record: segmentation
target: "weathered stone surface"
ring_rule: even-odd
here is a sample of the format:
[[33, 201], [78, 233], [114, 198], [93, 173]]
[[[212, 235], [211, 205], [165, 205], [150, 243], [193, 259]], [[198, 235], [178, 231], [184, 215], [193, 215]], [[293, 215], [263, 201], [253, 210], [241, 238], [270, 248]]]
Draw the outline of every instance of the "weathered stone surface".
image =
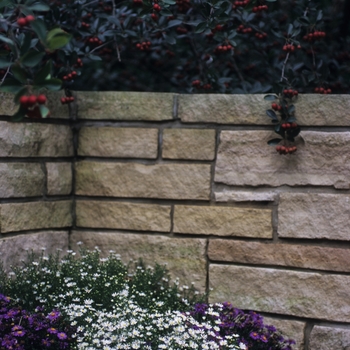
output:
[[221, 131], [220, 142], [215, 171], [215, 181], [231, 185], [246, 185], [259, 186], [263, 185], [276, 186], [287, 185], [291, 186], [304, 185], [331, 186], [338, 188], [349, 188], [350, 184], [349, 176], [350, 168], [348, 157], [350, 150], [350, 132], [325, 132], [303, 131], [296, 143], [298, 149], [296, 153], [284, 156], [279, 155], [274, 148], [267, 145], [266, 141], [274, 137], [273, 133], [266, 131]]
[[157, 158], [158, 146], [158, 129], [138, 128], [97, 127], [83, 127], [79, 133], [79, 139], [78, 154], [85, 156], [109, 157], [130, 158]]
[[67, 201], [44, 202], [45, 201], [25, 203], [16, 203], [0, 204], [0, 213], [1, 233], [14, 232], [24, 230], [51, 228], [59, 228], [70, 227], [72, 224], [72, 201], [66, 200]]
[[225, 191], [221, 192], [215, 192], [214, 194], [216, 203], [217, 202], [235, 202], [254, 201], [252, 202], [259, 201], [275, 201], [278, 196], [278, 193], [273, 191], [266, 191], [262, 192], [252, 191]]
[[215, 156], [215, 130], [201, 129], [177, 129], [165, 129], [163, 133], [163, 144], [162, 157], [172, 159], [183, 159], [206, 160], [213, 160]]
[[292, 244], [275, 244], [234, 240], [216, 239], [209, 240], [208, 255], [210, 260], [217, 261], [231, 262], [247, 264], [286, 266], [312, 269], [333, 271], [350, 272], [350, 249], [342, 248], [335, 248], [315, 246], [307, 246]]
[[26, 197], [39, 196], [43, 194], [45, 176], [39, 163], [0, 163], [0, 198], [19, 197]]
[[78, 117], [81, 119], [95, 119], [132, 120], [152, 120], [157, 121], [173, 119], [173, 104], [174, 94], [170, 93], [129, 92], [89, 92], [85, 91], [83, 92], [77, 92], [78, 100]]
[[279, 237], [318, 239], [323, 239], [350, 240], [350, 228], [349, 224], [350, 218], [350, 196], [341, 194], [284, 193], [280, 195], [280, 203], [278, 209], [278, 233]]
[[272, 325], [276, 327], [278, 331], [281, 331], [285, 339], [293, 339], [297, 344], [292, 345], [292, 349], [299, 350], [304, 350], [304, 329], [306, 324], [304, 322], [273, 318], [271, 317], [264, 317], [264, 325]]
[[341, 328], [321, 326], [314, 326], [311, 332], [310, 337], [309, 346], [309, 350], [350, 350], [350, 328]]
[[57, 249], [68, 250], [68, 231], [46, 231], [33, 234], [23, 234], [7, 238], [0, 239], [0, 258], [6, 271], [10, 271], [10, 266], [16, 266], [21, 265], [21, 260], [26, 260], [28, 251], [32, 251], [37, 254], [41, 254], [43, 248], [45, 248], [45, 255], [55, 254]]
[[69, 195], [72, 190], [72, 163], [57, 163], [51, 162], [53, 163], [46, 163], [47, 175], [47, 191], [48, 195]]
[[171, 207], [164, 205], [119, 202], [105, 201], [98, 201], [78, 200], [76, 203], [76, 214], [77, 226], [83, 227], [104, 228], [112, 228], [134, 230], [170, 232], [170, 213]]
[[[270, 108], [271, 102], [263, 100], [265, 95], [261, 94], [230, 95], [220, 94], [200, 94], [196, 95], [179, 95], [179, 116], [183, 122], [187, 122], [192, 123], [196, 122], [226, 124], [246, 124], [271, 125], [270, 119], [266, 115], [266, 109]], [[348, 112], [350, 108], [350, 99], [349, 95], [327, 95], [308, 94], [304, 95], [299, 95], [298, 100], [294, 103], [296, 107], [296, 117], [300, 125], [333, 125], [346, 126], [350, 125], [350, 117]]]
[[174, 238], [156, 235], [140, 234], [132, 234], [117, 232], [110, 232], [106, 233], [100, 232], [87, 232], [73, 231], [70, 237], [70, 243], [72, 248], [76, 250], [78, 242], [83, 242], [83, 246], [89, 249], [93, 249], [97, 245], [106, 256], [111, 249], [121, 255], [121, 260], [127, 264], [131, 259], [138, 261], [141, 257], [145, 263], [153, 266], [157, 263], [162, 265], [167, 264], [167, 267], [170, 272], [172, 277], [180, 279], [180, 285], [190, 285], [193, 281], [196, 289], [204, 293], [206, 282], [206, 262], [205, 253], [206, 239], [188, 239]]
[[167, 164], [145, 165], [137, 163], [122, 163], [82, 161], [76, 164], [76, 195], [82, 195], [124, 197], [155, 198], [180, 199], [191, 199], [208, 200], [210, 189], [210, 165], [196, 164]]
[[209, 270], [209, 286], [213, 289], [209, 297], [209, 302], [218, 302], [229, 301], [238, 308], [281, 314], [343, 322], [348, 322], [350, 309], [349, 298], [350, 276], [340, 275], [328, 275], [316, 273], [283, 270], [268, 268], [258, 268], [228, 265], [221, 265], [211, 264]]
[[14, 95], [9, 93], [0, 92], [0, 102], [1, 100], [0, 109], [0, 115], [5, 115], [10, 116], [14, 114], [17, 110], [18, 108], [13, 101]]
[[262, 209], [240, 208], [226, 207], [220, 206], [216, 207], [210, 206], [188, 206], [176, 205], [174, 213], [174, 232], [192, 234], [205, 234], [210, 235], [250, 237], [261, 238], [272, 238], [272, 222], [271, 217], [272, 213], [270, 209]]
[[2, 121], [0, 121], [0, 157], [64, 157], [73, 156], [73, 141], [72, 132], [69, 126], [63, 125], [44, 124], [34, 123], [13, 123]]

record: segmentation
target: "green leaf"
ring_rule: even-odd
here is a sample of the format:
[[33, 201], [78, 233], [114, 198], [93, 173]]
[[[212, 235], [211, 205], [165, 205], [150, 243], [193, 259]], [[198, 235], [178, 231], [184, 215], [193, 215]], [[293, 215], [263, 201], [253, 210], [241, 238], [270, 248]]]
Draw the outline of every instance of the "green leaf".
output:
[[6, 7], [13, 7], [14, 3], [13, 5], [13, 1], [9, 0], [2, 0], [0, 4], [0, 9]]
[[265, 96], [264, 95], [264, 100], [269, 101], [273, 101], [277, 99], [278, 97], [276, 95], [272, 95], [270, 94]]
[[309, 25], [310, 22], [308, 17], [299, 17], [298, 20], [301, 24]]
[[277, 37], [280, 38], [284, 38], [283, 34], [276, 31], [272, 29], [271, 28], [271, 32]]
[[63, 47], [68, 44], [72, 37], [70, 34], [66, 33], [63, 33], [55, 35], [49, 39], [48, 37], [47, 40], [47, 45], [50, 50], [55, 50]]
[[22, 56], [30, 49], [31, 45], [32, 34], [28, 32], [29, 33], [26, 33], [23, 43], [20, 49], [20, 53]]
[[39, 70], [34, 79], [34, 85], [41, 84], [45, 83], [45, 80], [50, 77], [51, 72], [52, 68], [52, 60], [49, 60], [44, 66], [44, 67]]
[[40, 88], [45, 88], [51, 91], [56, 91], [60, 90], [62, 85], [62, 81], [60, 79], [54, 78], [53, 78], [45, 80], [42, 84], [39, 84], [35, 85], [35, 87]]
[[20, 97], [28, 93], [28, 88], [26, 86], [22, 87], [15, 95], [14, 98], [14, 102], [17, 104], [19, 104], [19, 101]]
[[14, 42], [10, 39], [5, 36], [0, 34], [0, 41], [2, 41], [7, 44], [12, 45], [14, 45]]
[[278, 120], [276, 113], [272, 110], [270, 109], [266, 111], [266, 113], [270, 118], [274, 120]]
[[293, 114], [295, 111], [295, 106], [294, 105], [290, 105], [288, 108], [288, 112], [289, 114]]
[[0, 91], [5, 92], [16, 93], [22, 89], [22, 84], [18, 81], [15, 79], [10, 78], [6, 79], [0, 87]]
[[276, 138], [272, 139], [267, 142], [269, 144], [267, 145], [274, 146], [280, 143], [282, 140], [281, 138]]
[[46, 12], [50, 10], [50, 7], [48, 5], [41, 3], [37, 3], [30, 6], [26, 6], [28, 7], [26, 8], [32, 11]]
[[181, 20], [173, 20], [169, 21], [167, 27], [165, 28], [169, 28], [180, 25], [183, 23]]
[[50, 111], [45, 105], [39, 105], [39, 107], [42, 118], [46, 118], [49, 115]]
[[99, 58], [99, 56], [90, 54], [89, 56], [88, 54], [88, 58], [89, 58], [94, 61], [101, 61], [102, 60], [100, 56]]
[[207, 22], [205, 21], [206, 22], [202, 22], [197, 25], [195, 29], [195, 33], [201, 33], [206, 30], [207, 26]]
[[162, 0], [162, 3], [169, 5], [175, 5], [176, 3], [176, 1], [172, 0]]
[[176, 44], [176, 39], [173, 37], [169, 35], [168, 35], [164, 37], [166, 38], [165, 39], [168, 44], [172, 45]]
[[31, 68], [34, 67], [40, 63], [42, 59], [45, 54], [44, 52], [39, 52], [35, 50], [29, 50], [22, 58], [21, 56], [21, 60], [22, 64], [26, 66]]
[[316, 21], [321, 21], [323, 17], [323, 13], [322, 10], [319, 10]]
[[36, 19], [36, 20], [30, 23], [30, 24], [32, 28], [35, 32], [40, 40], [43, 44], [46, 44], [46, 35], [47, 29], [44, 21], [40, 19]]
[[172, 16], [173, 14], [171, 11], [165, 8], [163, 8], [160, 12], [161, 15], [164, 16]]
[[12, 62], [11, 63], [11, 59], [7, 58], [0, 58], [0, 69], [7, 68], [10, 66]]
[[16, 79], [22, 83], [24, 84], [26, 83], [28, 78], [27, 73], [19, 64], [13, 64], [11, 67], [11, 71]]

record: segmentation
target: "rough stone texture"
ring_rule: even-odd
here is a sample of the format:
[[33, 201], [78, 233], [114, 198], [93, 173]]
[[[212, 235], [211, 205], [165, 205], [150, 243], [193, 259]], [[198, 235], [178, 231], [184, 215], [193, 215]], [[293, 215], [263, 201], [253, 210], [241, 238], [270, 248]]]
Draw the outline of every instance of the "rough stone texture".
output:
[[209, 259], [215, 261], [231, 262], [247, 264], [286, 266], [322, 270], [333, 271], [350, 272], [350, 249], [344, 248], [335, 248], [315, 246], [307, 246], [292, 244], [275, 244], [234, 240], [216, 239], [209, 240], [208, 255]]
[[349, 224], [350, 218], [350, 196], [342, 194], [334, 194], [288, 193], [284, 193], [280, 195], [280, 203], [278, 209], [278, 234], [280, 237], [297, 238], [320, 239], [350, 240], [350, 228]]
[[209, 302], [218, 302], [229, 301], [236, 307], [244, 309], [252, 309], [257, 311], [289, 315], [308, 318], [325, 319], [331, 321], [348, 322], [350, 309], [349, 298], [350, 276], [340, 275], [328, 275], [316, 273], [282, 270], [267, 268], [259, 268], [228, 265], [221, 265], [211, 264], [209, 268], [209, 287], [213, 289], [209, 297]]
[[124, 197], [155, 198], [178, 199], [189, 199], [208, 200], [210, 191], [210, 165], [196, 164], [167, 164], [145, 165], [137, 163], [121, 163], [82, 161], [76, 164], [76, 195], [82, 195]]
[[342, 328], [319, 326], [314, 326], [312, 330], [310, 335], [309, 348], [308, 350], [350, 350], [350, 328]]
[[[266, 109], [270, 108], [271, 102], [263, 100], [265, 95], [261, 94], [251, 95], [200, 94], [196, 95], [179, 95], [179, 110], [178, 114], [183, 122], [193, 123], [198, 122], [207, 123], [230, 124], [244, 124], [271, 125], [271, 121], [266, 115]], [[349, 95], [326, 95], [308, 94], [306, 95], [299, 95], [298, 99], [295, 103], [297, 120], [300, 125], [317, 125], [350, 126], [350, 116], [348, 112], [350, 109], [350, 100]]]
[[45, 176], [39, 163], [0, 163], [0, 198], [19, 197], [26, 197], [39, 196], [43, 194]]
[[46, 163], [47, 175], [47, 191], [48, 195], [69, 195], [72, 190], [72, 163], [57, 163], [51, 162], [53, 163]]
[[172, 159], [183, 159], [206, 160], [213, 160], [215, 156], [215, 130], [195, 129], [180, 129], [165, 129], [163, 133], [163, 144], [162, 157]]
[[72, 224], [72, 201], [67, 200], [63, 201], [47, 202], [42, 201], [38, 202], [22, 203], [16, 203], [0, 204], [0, 213], [1, 233], [14, 232], [24, 230], [51, 228], [59, 228], [70, 227]]
[[170, 232], [170, 213], [171, 207], [169, 206], [152, 204], [132, 203], [105, 201], [98, 201], [78, 200], [76, 203], [76, 214], [77, 226], [83, 227], [104, 228], [112, 228], [133, 230]]
[[66, 157], [73, 156], [73, 139], [72, 132], [69, 126], [63, 125], [44, 124], [34, 123], [13, 123], [4, 121], [0, 121], [0, 157]]
[[16, 106], [13, 100], [14, 96], [14, 94], [0, 92], [0, 102], [1, 100], [0, 107], [0, 115], [4, 115], [9, 116], [13, 115], [17, 110], [18, 108], [18, 106]]
[[110, 232], [106, 233], [100, 232], [87, 232], [73, 231], [70, 237], [70, 242], [72, 249], [77, 249], [77, 242], [83, 242], [83, 246], [89, 249], [93, 249], [97, 245], [106, 256], [111, 249], [122, 256], [120, 257], [124, 263], [128, 263], [132, 259], [137, 261], [141, 257], [145, 263], [153, 266], [157, 263], [162, 265], [166, 264], [173, 278], [180, 278], [180, 285], [184, 284], [190, 286], [193, 281], [195, 288], [203, 292], [205, 291], [206, 279], [206, 263], [205, 254], [206, 240], [200, 239], [191, 240], [179, 238], [174, 238], [156, 235], [140, 234], [132, 234], [117, 232]]
[[348, 160], [348, 155], [350, 151], [350, 132], [321, 132], [303, 131], [296, 143], [298, 149], [295, 154], [281, 156], [274, 148], [267, 145], [266, 141], [276, 136], [271, 132], [267, 131], [221, 131], [220, 142], [215, 171], [215, 181], [231, 185], [245, 185], [260, 186], [264, 185], [275, 186], [287, 185], [292, 186], [302, 185], [331, 186], [348, 189], [350, 185], [349, 175], [350, 167]]
[[83, 127], [79, 133], [79, 138], [78, 155], [86, 156], [107, 157], [132, 158], [157, 158], [158, 146], [158, 129], [136, 128], [97, 127]]
[[56, 253], [56, 249], [61, 249], [65, 252], [68, 248], [68, 231], [47, 231], [33, 234], [23, 234], [16, 236], [3, 239], [0, 239], [0, 258], [6, 271], [9, 271], [11, 265], [16, 266], [20, 265], [22, 260], [26, 260], [28, 251], [32, 251], [38, 254], [41, 254], [43, 248], [45, 248], [45, 255], [54, 254]]
[[259, 238], [272, 238], [272, 222], [271, 217], [272, 213], [270, 209], [262, 209], [240, 208], [226, 207], [220, 206], [216, 207], [210, 206], [186, 206], [176, 205], [174, 212], [174, 232], [192, 234], [205, 234], [210, 235], [250, 237]]
[[109, 119], [116, 120], [138, 120], [153, 121], [169, 120], [173, 119], [173, 104], [174, 94], [170, 93], [129, 92], [85, 92], [77, 92], [79, 110], [78, 111], [78, 117], [81, 119], [94, 119], [105, 120]]
[[272, 325], [276, 327], [283, 334], [284, 338], [293, 339], [297, 344], [292, 345], [292, 349], [299, 350], [304, 350], [304, 329], [306, 324], [304, 322], [287, 320], [274, 318], [270, 317], [264, 317], [264, 324], [268, 325]]
[[217, 202], [235, 202], [254, 201], [252, 202], [259, 201], [275, 201], [278, 196], [277, 192], [270, 191], [266, 192], [248, 191], [225, 191], [221, 192], [215, 192], [214, 194], [216, 203]]

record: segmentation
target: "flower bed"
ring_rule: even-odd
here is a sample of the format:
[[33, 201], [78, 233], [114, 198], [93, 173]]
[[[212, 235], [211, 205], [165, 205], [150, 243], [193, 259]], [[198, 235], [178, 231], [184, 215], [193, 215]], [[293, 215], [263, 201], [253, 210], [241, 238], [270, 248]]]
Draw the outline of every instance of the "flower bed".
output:
[[37, 258], [32, 254], [22, 268], [15, 268], [9, 275], [1, 271], [0, 298], [0, 349], [82, 349], [86, 350], [99, 349], [107, 350], [116, 349], [245, 349], [254, 350], [291, 349], [292, 340], [287, 340], [272, 326], [264, 325], [262, 317], [253, 311], [245, 312], [234, 307], [229, 303], [206, 304], [204, 295], [200, 295], [192, 288], [180, 287], [178, 281], [171, 283], [165, 268], [158, 265], [154, 267], [145, 267], [140, 261], [134, 266], [123, 264], [117, 255], [112, 252], [107, 258], [101, 258], [98, 249], [92, 252], [81, 250], [78, 256], [72, 251], [62, 258], [58, 254], [54, 256], [42, 256]]

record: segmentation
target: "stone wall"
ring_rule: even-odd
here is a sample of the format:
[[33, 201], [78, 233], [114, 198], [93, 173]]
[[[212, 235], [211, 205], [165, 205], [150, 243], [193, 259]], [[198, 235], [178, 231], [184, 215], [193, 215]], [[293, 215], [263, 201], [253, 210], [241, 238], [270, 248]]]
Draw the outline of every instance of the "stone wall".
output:
[[[210, 302], [231, 301], [236, 307], [256, 310], [297, 342], [295, 350], [338, 350], [350, 348], [350, 210], [349, 205], [350, 97], [343, 95], [301, 95], [296, 103], [297, 117], [302, 127], [295, 154], [282, 156], [265, 143], [274, 134], [265, 111], [271, 105], [260, 95], [178, 95], [163, 93], [97, 92], [77, 92], [77, 104], [66, 111], [53, 102], [53, 116], [48, 122], [11, 124], [3, 117], [0, 138], [2, 175], [0, 179], [1, 203], [1, 234], [0, 247], [16, 250], [19, 246], [32, 244], [28, 237], [38, 237], [34, 245], [58, 245], [58, 233], [62, 234], [62, 246], [66, 245], [69, 228], [69, 247], [75, 249], [80, 241], [90, 248], [97, 246], [106, 254], [113, 248], [127, 261], [141, 257], [148, 263], [167, 263], [170, 270], [184, 284], [194, 283], [200, 291], [209, 291]], [[13, 107], [9, 101], [4, 108], [0, 114], [9, 114]], [[62, 117], [70, 114], [72, 130]], [[74, 166], [73, 186], [71, 182], [72, 175], [70, 165]], [[75, 209], [69, 211], [72, 200]], [[29, 131], [36, 127], [40, 132]]]

